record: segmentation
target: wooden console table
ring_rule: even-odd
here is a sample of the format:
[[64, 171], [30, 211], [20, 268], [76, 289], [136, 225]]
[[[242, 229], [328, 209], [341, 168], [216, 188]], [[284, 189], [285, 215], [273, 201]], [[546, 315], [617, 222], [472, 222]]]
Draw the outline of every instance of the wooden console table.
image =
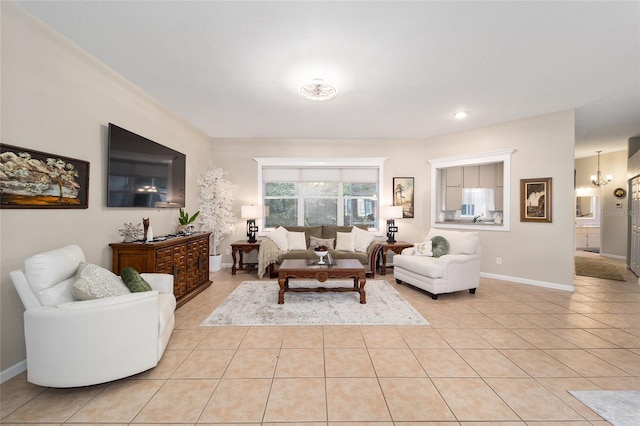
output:
[[160, 241], [149, 242], [115, 243], [110, 244], [113, 254], [112, 271], [119, 275], [124, 267], [132, 267], [139, 272], [158, 273], [167, 273], [174, 276], [174, 292], [178, 308], [211, 285], [209, 277], [209, 239], [210, 233], [196, 233], [188, 236], [173, 237]]
[[387, 261], [387, 254], [389, 250], [396, 254], [401, 254], [402, 250], [406, 248], [413, 247], [413, 244], [403, 241], [397, 241], [394, 243], [389, 243], [385, 241], [382, 244], [382, 248], [381, 252], [382, 258], [380, 275], [386, 275]]
[[[231, 244], [232, 250], [232, 257], [233, 261], [232, 270], [232, 275], [236, 275], [236, 270], [245, 270], [245, 265], [243, 256], [244, 254], [256, 250], [259, 254], [260, 240], [253, 243], [245, 240], [243, 241], [237, 241]], [[237, 253], [239, 253], [239, 260], [237, 257]]]

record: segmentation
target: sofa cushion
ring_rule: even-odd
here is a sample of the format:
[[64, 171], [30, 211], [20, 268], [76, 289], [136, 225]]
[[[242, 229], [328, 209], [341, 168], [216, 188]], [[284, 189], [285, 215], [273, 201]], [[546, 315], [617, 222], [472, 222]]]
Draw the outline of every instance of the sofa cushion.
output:
[[40, 302], [44, 306], [55, 305], [61, 303], [75, 301], [72, 291], [73, 285], [76, 281], [75, 274], [74, 276], [41, 291], [36, 295]]
[[360, 261], [365, 267], [369, 265], [369, 258], [367, 254], [368, 253], [354, 252], [341, 251], [335, 250], [330, 250], [329, 252], [333, 259], [356, 259]]
[[[37, 254], [27, 258], [24, 262], [24, 273], [33, 292], [37, 295], [43, 290], [61, 282], [71, 277], [75, 276], [79, 263], [86, 260], [81, 248], [76, 245], [70, 245], [64, 247]], [[44, 304], [42, 300], [39, 301]]]
[[279, 258], [279, 263], [286, 259], [298, 259], [317, 260], [318, 258], [313, 250], [291, 250], [282, 254]]
[[118, 276], [107, 270], [96, 265], [81, 262], [76, 273], [76, 280], [73, 285], [73, 294], [76, 300], [88, 300], [111, 296], [115, 296], [130, 293], [129, 289]]
[[150, 291], [153, 289], [150, 285], [138, 272], [138, 271], [131, 267], [124, 267], [120, 274], [122, 280], [131, 292], [139, 292]]
[[351, 232], [337, 232], [336, 241], [336, 245], [335, 250], [340, 251], [355, 252], [355, 234]]
[[351, 232], [355, 235], [354, 249], [358, 252], [367, 252], [367, 249], [374, 239], [374, 235], [373, 234], [358, 227], [353, 227]]
[[288, 250], [306, 250], [307, 246], [305, 232], [295, 232], [289, 231], [287, 235], [288, 245]]
[[335, 246], [335, 239], [333, 238], [328, 239], [318, 238], [311, 236], [310, 238], [310, 242], [309, 249], [315, 249], [316, 247], [325, 246], [329, 248], [329, 249], [333, 249]]
[[477, 254], [480, 247], [480, 232], [451, 231], [433, 228], [431, 228], [427, 236], [427, 241], [437, 235], [446, 238], [449, 243], [449, 254]]
[[441, 236], [435, 236], [431, 239], [432, 247], [432, 251], [433, 257], [439, 257], [448, 253], [449, 251], [449, 245], [448, 240]]
[[433, 255], [432, 246], [432, 242], [431, 240], [423, 243], [418, 243], [414, 244], [415, 254], [415, 255], [420, 256], [427, 256], [432, 257]]
[[286, 251], [288, 250], [288, 236], [287, 238], [288, 231], [285, 227], [278, 227], [268, 235], [268, 238], [272, 240], [278, 247], [278, 249]]
[[441, 261], [434, 257], [398, 255], [399, 256], [394, 256], [393, 261], [395, 267], [404, 269], [418, 275], [426, 276], [432, 278], [442, 278], [444, 275], [444, 268]]

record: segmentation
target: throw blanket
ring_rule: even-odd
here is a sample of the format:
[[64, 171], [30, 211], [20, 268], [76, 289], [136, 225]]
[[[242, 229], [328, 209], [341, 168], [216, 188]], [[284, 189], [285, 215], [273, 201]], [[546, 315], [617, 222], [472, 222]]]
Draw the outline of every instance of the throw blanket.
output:
[[261, 280], [265, 273], [268, 266], [273, 263], [276, 263], [280, 256], [284, 251], [280, 250], [273, 240], [266, 238], [261, 242], [259, 251], [258, 260], [258, 276]]

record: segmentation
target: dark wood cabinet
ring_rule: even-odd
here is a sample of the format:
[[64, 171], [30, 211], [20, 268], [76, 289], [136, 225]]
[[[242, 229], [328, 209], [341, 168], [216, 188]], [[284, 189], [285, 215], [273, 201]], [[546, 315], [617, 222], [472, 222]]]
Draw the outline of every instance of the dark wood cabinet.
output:
[[208, 287], [212, 283], [209, 279], [209, 239], [210, 233], [199, 233], [188, 236], [171, 238], [163, 241], [157, 241], [146, 243], [114, 243], [110, 244], [113, 253], [112, 271], [119, 275], [124, 267], [133, 267], [139, 272], [147, 272], [166, 273], [174, 276], [174, 293], [179, 307]]

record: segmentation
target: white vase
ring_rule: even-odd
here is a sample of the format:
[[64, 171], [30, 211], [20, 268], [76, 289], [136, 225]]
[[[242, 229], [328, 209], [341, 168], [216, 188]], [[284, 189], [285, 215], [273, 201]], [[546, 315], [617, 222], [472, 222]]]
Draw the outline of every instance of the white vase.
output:
[[222, 268], [222, 255], [210, 255], [209, 260], [209, 271], [212, 272], [216, 272], [221, 270]]

